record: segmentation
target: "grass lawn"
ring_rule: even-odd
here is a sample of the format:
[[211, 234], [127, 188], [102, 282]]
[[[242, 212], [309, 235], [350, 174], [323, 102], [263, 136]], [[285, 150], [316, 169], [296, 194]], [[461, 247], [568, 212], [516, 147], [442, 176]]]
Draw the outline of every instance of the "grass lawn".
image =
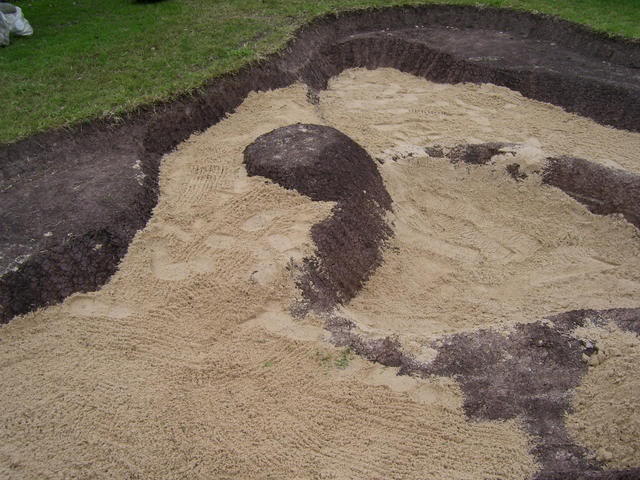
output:
[[22, 9], [36, 32], [32, 38], [12, 38], [11, 46], [0, 49], [0, 96], [1, 100], [0, 144], [15, 141], [42, 130], [73, 124], [85, 119], [101, 116], [116, 116], [139, 105], [170, 97], [197, 87], [206, 80], [280, 48], [296, 28], [314, 17], [328, 12], [375, 6], [434, 3], [477, 4], [509, 7], [549, 13], [589, 25], [595, 29], [640, 38], [640, 1], [635, 0], [436, 0], [431, 2], [415, 0], [168, 0], [158, 3], [136, 3], [132, 0], [14, 0]]

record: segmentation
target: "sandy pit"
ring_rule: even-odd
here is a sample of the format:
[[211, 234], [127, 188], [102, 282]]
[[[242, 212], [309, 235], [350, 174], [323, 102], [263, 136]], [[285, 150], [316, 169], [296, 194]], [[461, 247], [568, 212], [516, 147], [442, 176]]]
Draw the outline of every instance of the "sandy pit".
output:
[[[162, 161], [160, 200], [147, 226], [137, 234], [116, 274], [98, 293], [73, 295], [62, 304], [19, 317], [0, 329], [0, 386], [7, 394], [2, 409], [3, 441], [0, 447], [0, 475], [5, 478], [262, 478], [361, 479], [365, 478], [530, 479], [540, 467], [531, 451], [536, 441], [518, 421], [470, 421], [462, 408], [464, 397], [455, 379], [398, 377], [395, 369], [372, 364], [328, 343], [322, 320], [312, 314], [302, 319], [291, 316], [288, 309], [299, 296], [289, 267], [313, 251], [309, 228], [329, 215], [332, 203], [315, 201], [257, 177], [248, 177], [242, 163], [244, 148], [265, 132], [297, 122], [331, 125], [351, 137], [381, 162], [378, 167], [395, 205], [389, 219], [396, 233], [384, 253], [384, 262], [357, 297], [341, 311], [368, 337], [396, 335], [406, 351], [427, 362], [434, 356], [428, 344], [441, 335], [489, 327], [507, 330], [514, 324], [577, 308], [637, 307], [640, 296], [640, 244], [637, 230], [618, 216], [597, 216], [556, 188], [541, 185], [537, 174], [517, 183], [506, 174], [499, 158], [489, 166], [456, 165], [423, 152], [426, 146], [497, 141], [526, 144], [516, 158], [532, 173], [545, 155], [572, 155], [639, 173], [640, 135], [605, 127], [502, 88], [489, 85], [440, 85], [392, 70], [350, 70], [336, 77], [313, 105], [303, 84], [249, 96], [233, 115], [202, 133], [193, 136]], [[626, 398], [635, 391], [625, 345], [638, 343], [635, 334], [597, 330], [605, 351], [621, 354], [591, 369], [576, 394], [575, 411], [567, 420], [575, 440], [614, 467], [637, 466], [638, 459], [626, 440], [638, 437], [627, 428], [617, 439], [610, 428], [605, 446], [596, 436], [622, 412], [637, 419], [637, 402], [618, 403], [609, 388], [612, 380], [602, 368], [609, 365], [617, 371], [615, 391]]]

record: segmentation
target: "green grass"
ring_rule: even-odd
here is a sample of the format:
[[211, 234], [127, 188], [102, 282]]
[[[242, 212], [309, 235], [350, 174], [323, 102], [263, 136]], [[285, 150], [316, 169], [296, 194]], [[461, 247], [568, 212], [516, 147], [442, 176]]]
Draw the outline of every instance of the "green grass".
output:
[[331, 353], [324, 351], [316, 351], [315, 357], [318, 362], [324, 369], [329, 370], [333, 368], [344, 370], [349, 366], [355, 355], [351, 348], [347, 347], [339, 351], [335, 357]]
[[350, 348], [345, 348], [340, 354], [336, 360], [335, 363], [336, 368], [343, 369], [347, 368], [352, 360], [354, 355]]
[[36, 32], [31, 38], [13, 38], [11, 46], [0, 50], [0, 95], [1, 101], [0, 143], [12, 142], [42, 130], [73, 124], [85, 119], [108, 116], [115, 117], [142, 104], [163, 100], [196, 88], [207, 79], [238, 68], [247, 62], [279, 49], [297, 27], [315, 17], [328, 12], [375, 6], [434, 3], [475, 4], [510, 7], [554, 14], [607, 32], [640, 38], [640, 6], [637, 0], [436, 0], [431, 2], [416, 0], [169, 0], [160, 3], [139, 4], [129, 0], [14, 0], [22, 9]]

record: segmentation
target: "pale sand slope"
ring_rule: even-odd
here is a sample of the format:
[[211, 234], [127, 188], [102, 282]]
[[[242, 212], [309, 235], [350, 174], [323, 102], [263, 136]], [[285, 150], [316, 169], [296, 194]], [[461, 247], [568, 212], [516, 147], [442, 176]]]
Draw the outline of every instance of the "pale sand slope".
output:
[[[285, 313], [296, 293], [286, 264], [311, 251], [309, 227], [328, 214], [331, 205], [315, 202], [257, 178], [246, 178], [241, 151], [261, 133], [295, 122], [330, 123], [356, 139], [376, 157], [386, 150], [433, 143], [451, 144], [470, 139], [521, 141], [535, 136], [545, 151], [574, 154], [632, 169], [632, 152], [640, 149], [640, 136], [611, 130], [496, 87], [460, 85], [447, 88], [389, 70], [345, 72], [321, 97], [321, 107], [308, 105], [303, 85], [250, 96], [231, 117], [185, 143], [162, 163], [160, 201], [147, 227], [137, 235], [111, 283], [93, 295], [75, 295], [63, 304], [16, 319], [0, 330], [0, 388], [4, 393], [1, 413], [0, 476], [4, 478], [262, 478], [341, 479], [352, 478], [523, 479], [537, 468], [528, 452], [531, 441], [516, 422], [468, 422], [462, 412], [460, 391], [452, 380], [397, 378], [393, 371], [356, 359], [350, 359], [323, 342], [324, 333], [317, 319], [295, 320]], [[634, 230], [616, 219], [597, 217], [553, 189], [528, 182], [517, 184], [489, 168], [453, 168], [443, 160], [388, 162], [380, 168], [396, 204], [394, 248], [385, 254], [386, 262], [349, 309], [374, 335], [389, 330], [422, 341], [433, 333], [509, 322], [511, 314], [527, 318], [591, 300], [590, 306], [631, 304], [638, 291]], [[486, 283], [497, 313], [447, 319], [447, 305], [458, 288], [458, 307], [472, 312], [477, 298], [480, 313], [491, 310], [481, 294]], [[572, 265], [571, 285], [546, 258]], [[421, 114], [421, 108], [433, 112], [435, 103], [448, 115]]]
[[600, 351], [591, 357], [589, 371], [576, 393], [573, 405], [575, 411], [568, 415], [567, 424], [572, 435], [582, 444], [594, 451], [596, 457], [612, 468], [624, 469], [640, 465], [640, 338], [632, 333], [622, 331], [612, 326], [598, 328], [593, 326], [586, 328], [579, 328], [575, 333], [578, 338], [595, 342]]

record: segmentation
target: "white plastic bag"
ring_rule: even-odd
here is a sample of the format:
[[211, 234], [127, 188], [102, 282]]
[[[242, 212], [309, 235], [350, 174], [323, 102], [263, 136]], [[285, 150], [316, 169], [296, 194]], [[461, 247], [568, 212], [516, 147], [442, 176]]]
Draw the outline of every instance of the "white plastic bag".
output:
[[24, 16], [21, 8], [7, 3], [1, 3], [0, 8], [0, 33], [0, 45], [9, 45], [9, 33], [21, 36], [28, 36], [33, 34], [33, 30], [31, 26]]
[[16, 7], [15, 19], [13, 23], [13, 27], [11, 29], [11, 33], [25, 37], [33, 34], [33, 29], [27, 20], [22, 13], [22, 9], [20, 7]]
[[0, 46], [4, 46], [9, 45], [10, 39], [10, 30], [9, 23], [2, 12], [0, 12]]
[[16, 12], [12, 14], [5, 14], [5, 17], [9, 19], [11, 33], [21, 36], [29, 36], [33, 34], [33, 30], [31, 26], [24, 16], [21, 8], [16, 6]]

